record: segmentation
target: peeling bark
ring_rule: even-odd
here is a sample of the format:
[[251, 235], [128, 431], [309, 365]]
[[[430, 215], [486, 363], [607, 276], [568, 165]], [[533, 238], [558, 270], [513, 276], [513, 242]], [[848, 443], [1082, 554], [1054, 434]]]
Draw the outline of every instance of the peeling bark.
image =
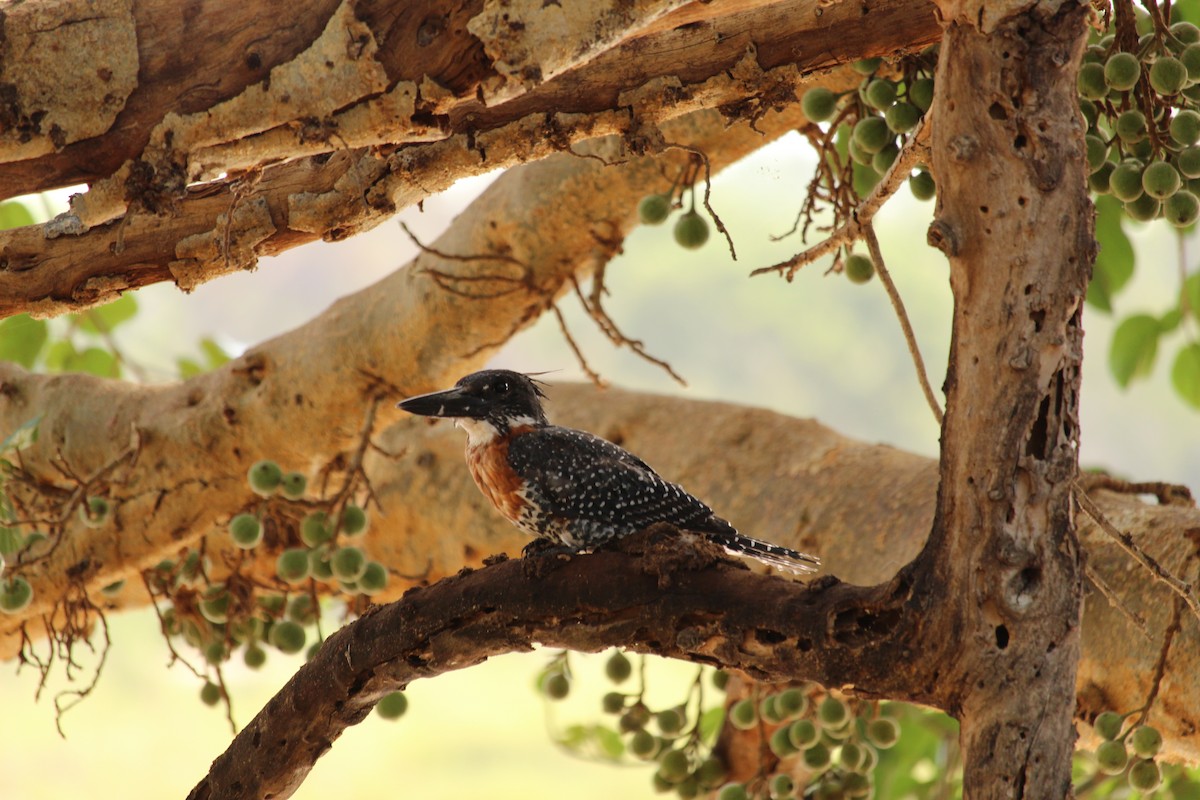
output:
[[[77, 475], [90, 475], [133, 449], [137, 459], [115, 471], [104, 487], [118, 505], [112, 530], [101, 537], [76, 520], [67, 525], [64, 541], [49, 558], [28, 570], [37, 597], [30, 616], [46, 612], [68, 592], [73, 579], [116, 581], [111, 569], [148, 568], [170, 550], [191, 545], [254, 501], [244, 482], [246, 469], [266, 456], [314, 472], [353, 448], [366, 408], [383, 397], [378, 418], [381, 427], [404, 415], [394, 409], [394, 399], [451, 384], [550, 306], [575, 275], [582, 278], [613, 255], [635, 220], [637, 199], [661, 180], [659, 160], [645, 157], [605, 166], [620, 156], [619, 141], [597, 141], [588, 151], [597, 159], [561, 155], [506, 173], [422, 255], [376, 285], [340, 301], [303, 328], [255, 348], [217, 371], [173, 386], [137, 386], [83, 376], [34, 376], [11, 364], [0, 364], [0, 430], [11, 430], [41, 414], [39, 442], [22, 453], [23, 467], [36, 486], [9, 489], [17, 503], [32, 508], [72, 488], [56, 465], [63, 462]], [[764, 143], [763, 135], [744, 124], [726, 129], [721, 115], [710, 111], [681, 118], [662, 129], [672, 140], [705, 150], [715, 169], [732, 162]], [[785, 114], [767, 113], [757, 129], [778, 136], [802, 119], [794, 103]], [[307, 391], [314, 375], [321, 375], [320, 390]], [[438, 253], [472, 257], [465, 262], [441, 257]]]
[[[42, 414], [41, 439], [21, 454], [25, 484], [8, 484], [21, 506], [45, 510], [78, 488], [60, 468], [91, 476], [116, 505], [110, 526], [95, 533], [69, 521], [52, 555], [25, 569], [37, 599], [24, 618], [0, 618], [0, 658], [17, 652], [19, 625], [54, 617], [64, 599], [129, 576], [205, 538], [219, 552], [223, 522], [253, 502], [243, 480], [250, 462], [269, 456], [315, 475], [354, 448], [365, 409], [378, 405], [379, 445], [364, 463], [387, 516], [372, 528], [370, 550], [418, 589], [337, 632], [217, 761], [193, 797], [287, 796], [336, 737], [389, 690], [537, 642], [588, 651], [618, 645], [740, 669], [763, 680], [811, 679], [857, 692], [935, 704], [960, 717], [969, 797], [1065, 797], [1076, 720], [1146, 700], [1170, 614], [1163, 587], [1149, 583], [1091, 523], [1074, 519], [1082, 299], [1094, 250], [1074, 87], [1086, 4], [943, 0], [945, 34], [932, 136], [940, 205], [929, 239], [950, 258], [955, 319], [940, 463], [845, 440], [813, 424], [746, 409], [562, 388], [555, 418], [623, 442], [757, 536], [821, 553], [833, 575], [804, 586], [750, 572], [661, 530], [613, 551], [530, 567], [514, 561], [446, 577], [523, 541], [485, 508], [463, 469], [458, 435], [393, 413], [394, 398], [444, 386], [472, 368], [616, 251], [662, 161], [642, 156], [679, 142], [703, 150], [718, 169], [800, 122], [795, 88], [815, 73], [857, 58], [923, 47], [937, 36], [929, 6], [910, 0], [825, 4], [816, 0], [597, 3], [573, 17], [553, 3], [495, 0], [444, 3], [314, 2], [279, 27], [280, 5], [252, 4], [236, 15], [216, 1], [186, 21], [157, 1], [58, 2], [7, 7], [0, 32], [0, 187], [16, 192], [86, 180], [95, 185], [58, 221], [0, 234], [0, 313], [55, 314], [109, 300], [126, 289], [168, 279], [185, 289], [306, 241], [349, 237], [464, 176], [541, 158], [504, 176], [435, 246], [428, 252], [375, 287], [338, 303], [303, 329], [258, 347], [219, 371], [175, 386], [142, 387], [81, 376], [37, 376], [0, 364], [0, 433]], [[1193, 506], [1152, 506], [1100, 491], [1094, 500], [1178, 575], [1193, 574], [1200, 554], [1200, 513]], [[1197, 627], [1178, 631], [1151, 716], [1175, 756], [1200, 757]], [[1102, 600], [1082, 608], [1081, 552], [1159, 639], [1113, 652], [1111, 634], [1129, 624]], [[66, 98], [47, 52], [78, 49]], [[282, 541], [270, 542], [247, 569], [267, 581]], [[132, 583], [111, 609], [148, 602]]]
[[[0, 164], [0, 186], [24, 192], [88, 179], [94, 187], [75, 201], [71, 213], [49, 223], [0, 233], [0, 316], [26, 312], [45, 317], [113, 300], [121, 291], [170, 280], [186, 291], [218, 275], [254, 267], [259, 259], [319, 238], [334, 241], [368, 229], [461, 178], [541, 158], [596, 136], [622, 134], [634, 152], [654, 152], [664, 144], [657, 125], [701, 108], [720, 108], [729, 122], [758, 120], [765, 111], [794, 102], [795, 86], [803, 77], [861, 56], [865, 49], [888, 53], [932, 44], [938, 31], [927, 5], [893, 0], [871, 10], [880, 32], [867, 38], [860, 14], [844, 4], [815, 13], [812, 0], [783, 0], [750, 8], [720, 3], [687, 5], [676, 15], [629, 19], [574, 41], [573, 62], [562, 62], [535, 81], [500, 78], [467, 27], [481, 10], [472, 3], [446, 16], [438, 4], [361, 3], [314, 7], [303, 27], [289, 27], [261, 44], [224, 29], [234, 17], [250, 30], [273, 26], [280, 11], [256, 6], [250, 18], [205, 5], [193, 31], [171, 30], [139, 41], [144, 79], [111, 131], [41, 158]], [[182, 76], [173, 56], [184, 44], [202, 60]], [[209, 37], [231, 39], [243, 49], [193, 47]], [[292, 86], [320, 85], [321, 92], [294, 92]], [[195, 184], [226, 170], [228, 177]], [[173, 80], [171, 93], [158, 84]]]

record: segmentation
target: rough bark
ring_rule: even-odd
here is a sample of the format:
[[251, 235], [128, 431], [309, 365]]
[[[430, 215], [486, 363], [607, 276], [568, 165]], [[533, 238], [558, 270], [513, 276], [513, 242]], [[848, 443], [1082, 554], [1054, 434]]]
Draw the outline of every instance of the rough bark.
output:
[[[77, 483], [59, 469], [85, 477], [119, 463], [96, 487], [117, 504], [112, 527], [99, 535], [74, 518], [63, 526], [62, 540], [49, 556], [25, 569], [37, 597], [29, 612], [33, 618], [57, 606], [77, 582], [112, 581], [131, 568], [149, 568], [167, 552], [190, 545], [254, 501], [243, 478], [251, 463], [269, 457], [313, 475], [355, 449], [367, 409], [379, 402], [377, 425], [383, 427], [403, 415], [394, 408], [394, 399], [447, 385], [485, 360], [488, 355], [549, 307], [560, 293], [611, 257], [634, 222], [637, 198], [663, 181], [660, 161], [647, 156], [605, 166], [621, 157], [620, 142], [614, 138], [595, 143], [586, 151], [596, 159], [560, 155], [506, 173], [424, 253], [376, 285], [340, 301], [305, 327], [253, 349], [217, 371], [170, 386], [138, 386], [81, 375], [30, 375], [14, 364], [0, 364], [0, 429], [10, 431], [40, 415], [39, 440], [22, 453], [24, 482], [10, 481], [6, 488], [31, 519], [52, 520]], [[663, 129], [672, 140], [703, 149], [716, 169], [761, 146], [764, 136], [745, 123], [727, 129], [718, 112], [704, 112], [680, 118]], [[767, 113], [757, 128], [777, 136], [802, 119], [793, 103], [785, 113]]]
[[473, 573], [469, 570], [376, 611], [339, 630], [243, 730], [188, 797], [196, 798], [288, 797], [345, 728], [362, 720], [380, 697], [417, 679], [477, 664], [492, 655], [530, 649], [533, 643], [594, 652], [614, 645], [743, 670], [761, 679], [776, 680], [822, 675], [828, 683], [849, 679], [863, 685], [891, 684], [898, 692], [905, 683], [886, 660], [859, 658], [855, 641], [842, 641], [845, 625], [829, 626], [843, 611], [872, 607], [885, 592], [827, 582], [807, 586], [771, 576], [757, 575], [724, 561], [711, 545], [697, 549], [670, 528], [620, 543], [622, 551], [577, 556], [562, 563], [554, 558], [499, 563]]
[[942, 432], [938, 503], [928, 550], [916, 564], [916, 580], [952, 587], [939, 601], [950, 605], [927, 610], [947, 623], [928, 656], [938, 663], [939, 704], [960, 720], [966, 795], [977, 798], [1062, 798], [1070, 794], [1076, 667], [1079, 658], [1082, 567], [1071, 488], [1078, 469], [1078, 405], [1082, 342], [1081, 313], [1094, 250], [1092, 207], [1087, 196], [1075, 76], [1086, 33], [1087, 7], [1081, 4], [1029, 3], [981, 31], [978, 18], [949, 18], [940, 53], [932, 153], [940, 190], [929, 240], [949, 257], [954, 304], [953, 336], [946, 384], [946, 414]]
[[[269, 5], [255, 6], [248, 21], [219, 3], [204, 4], [190, 26], [164, 29], [158, 20], [179, 17], [152, 4], [109, 9], [122, 28], [138, 30], [136, 55], [124, 39], [89, 51], [95, 70], [117, 71], [110, 62], [145, 66], [108, 131], [79, 136], [68, 122], [48, 122], [61, 109], [95, 100], [56, 96], [51, 110], [25, 96], [26, 84], [17, 79], [8, 116], [25, 120], [8, 151], [1, 145], [0, 185], [22, 192], [89, 179], [93, 187], [74, 201], [71, 212], [49, 223], [0, 233], [0, 316], [24, 312], [48, 316], [112, 300], [123, 290], [170, 280], [186, 291], [218, 275], [254, 267], [258, 259], [316, 239], [339, 240], [367, 229], [461, 178], [544, 157], [590, 138], [618, 132], [639, 152], [663, 147], [657, 124], [700, 108], [719, 108], [731, 120], [754, 120], [765, 110], [792, 101], [796, 79], [867, 54], [917, 49], [934, 41], [938, 32], [928, 5], [910, 0], [872, 4], [870, 38], [861, 13], [845, 3], [818, 10], [815, 0], [782, 0], [776, 3], [690, 3], [675, 14], [659, 15], [677, 3], [648, 3], [635, 14], [608, 19], [599, 4], [587, 4], [604, 24], [555, 27], [562, 14], [557, 4], [467, 2], [446, 16], [438, 3], [347, 3], [313, 3], [312, 14], [285, 14], [307, 20], [261, 42], [244, 40], [262, 14], [273, 28], [281, 12]], [[58, 13], [66, 20], [86, 9], [66, 2], [35, 12], [19, 7], [5, 20], [10, 38]], [[54, 31], [102, 25], [91, 16], [34, 37], [42, 50], [55, 48]], [[178, 54], [185, 51], [200, 58], [182, 74]], [[211, 38], [221, 47], [196, 47]]]
[[[1085, 9], [1070, 3], [947, 2], [932, 165], [939, 179], [939, 215], [929, 237], [949, 255], [956, 313], [941, 464], [854, 443], [777, 415], [656, 399], [595, 400], [576, 389], [556, 418], [622, 441], [762, 537], [819, 551], [838, 577], [803, 586], [733, 568], [670, 538], [644, 552], [587, 555], [540, 574], [511, 561], [445, 580], [373, 613], [336, 634], [217, 762], [194, 796], [286, 796], [334, 739], [388, 690], [536, 642], [592, 650], [614, 644], [743, 669], [763, 679], [803, 678], [941, 706], [961, 718], [971, 796], [1065, 796], [1074, 717], [1139, 705], [1150, 692], [1170, 615], [1165, 595], [1088, 523], [1076, 531], [1070, 486], [1076, 472], [1080, 306], [1093, 247], [1073, 86]], [[221, 15], [194, 21], [207, 38], [229, 39], [186, 74], [174, 59], [183, 30], [152, 4], [90, 3], [96, 15], [59, 25], [85, 5], [17, 5], [4, 20], [0, 186], [58, 185], [94, 168], [96, 186], [62, 220], [0, 237], [0, 313], [76, 309], [159, 279], [185, 287], [308, 240], [344, 238], [465, 175], [540, 157], [605, 132], [621, 138], [579, 147], [605, 161], [679, 141], [705, 150], [716, 167], [755, 146], [750, 124], [775, 133], [797, 123], [794, 86], [805, 73], [863, 56], [922, 46], [934, 37], [928, 6], [916, 3], [743, 2], [635, 4], [608, 27], [581, 27], [551, 47], [550, 3], [463, 2], [445, 18], [428, 13], [436, 4], [323, 3], [300, 23], [252, 46]], [[43, 413], [40, 442], [22, 454], [21, 502], [48, 515], [78, 489], [72, 473], [117, 502], [111, 528], [94, 533], [68, 522], [53, 555], [26, 569], [39, 598], [25, 622], [61, 614], [64, 600], [133, 573], [211, 533], [249, 502], [244, 469], [266, 455], [315, 474], [355, 449], [365, 409], [378, 404], [378, 426], [393, 424], [392, 398], [444, 385], [473, 367], [616, 249], [659, 162], [633, 158], [616, 167], [562, 155], [508, 174], [436, 247], [461, 258], [427, 253], [386, 281], [219, 371], [178, 386], [137, 387], [78, 376], [35, 376], [0, 365], [0, 432]], [[420, 585], [522, 542], [486, 510], [467, 480], [453, 432], [409, 420], [389, 426], [365, 464], [387, 516], [372, 532], [371, 553]], [[1193, 574], [1200, 544], [1198, 511], [1098, 493], [1100, 506], [1178, 574]], [[1176, 635], [1152, 715], [1174, 754], [1198, 757], [1195, 624]], [[1147, 622], [1153, 640], [1113, 652], [1110, 632], [1126, 622], [1100, 601], [1081, 619], [1080, 546], [1096, 569]], [[54, 66], [44, 53], [91, 37], [113, 43], [81, 77], [77, 103], [51, 98], [30, 65]], [[313, 68], [339, 76], [324, 92], [300, 91]], [[535, 13], [525, 28], [501, 25], [506, 7]], [[15, 626], [4, 619], [0, 656], [16, 652]], [[267, 576], [275, 541], [252, 568]], [[252, 168], [189, 190], [192, 180]], [[116, 604], [146, 602], [133, 587]]]

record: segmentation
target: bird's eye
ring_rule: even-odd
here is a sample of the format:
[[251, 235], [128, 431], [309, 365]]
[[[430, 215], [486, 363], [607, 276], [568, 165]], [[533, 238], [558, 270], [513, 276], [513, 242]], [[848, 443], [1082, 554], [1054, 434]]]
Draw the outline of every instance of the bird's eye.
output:
[[509, 381], [506, 379], [499, 379], [493, 386], [494, 391], [498, 394], [504, 394], [508, 393], [511, 387]]

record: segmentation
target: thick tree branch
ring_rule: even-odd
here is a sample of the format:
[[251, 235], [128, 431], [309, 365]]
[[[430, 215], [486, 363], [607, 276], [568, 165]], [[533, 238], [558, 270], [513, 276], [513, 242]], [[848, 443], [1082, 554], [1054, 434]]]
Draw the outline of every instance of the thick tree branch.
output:
[[936, 217], [928, 236], [949, 258], [954, 302], [953, 336], [947, 375], [937, 509], [928, 548], [916, 567], [918, 586], [952, 587], [930, 612], [943, 617], [941, 648], [928, 655], [941, 663], [948, 710], [960, 719], [965, 785], [973, 798], [1061, 798], [1069, 794], [1073, 753], [1076, 671], [1081, 649], [1082, 564], [1073, 511], [1072, 485], [1078, 468], [1082, 304], [1094, 255], [1093, 210], [1087, 196], [1075, 77], [1086, 34], [1087, 5], [1047, 2], [1015, 4], [981, 30], [979, 17], [956, 18], [946, 3], [947, 27], [939, 55], [932, 152], [939, 188]]
[[922, 616], [904, 611], [905, 585], [865, 589], [823, 579], [807, 585], [753, 573], [723, 559], [715, 546], [693, 544], [694, 537], [663, 527], [622, 542], [622, 552], [600, 552], [566, 560], [508, 561], [446, 579], [374, 611], [336, 632], [244, 729], [188, 797], [233, 799], [289, 796], [344, 729], [362, 720], [379, 698], [416, 680], [477, 664], [495, 654], [529, 650], [536, 644], [590, 652], [614, 646], [740, 670], [765, 681], [812, 679], [833, 685], [850, 681], [860, 691], [929, 702], [932, 695], [909, 688], [928, 684], [910, 670], [934, 671], [935, 665], [920, 660]]
[[[73, 178], [76, 166], [108, 164], [113, 173], [76, 202], [71, 214], [50, 223], [0, 233], [0, 316], [25, 311], [47, 316], [111, 300], [124, 290], [170, 279], [186, 290], [220, 274], [253, 267], [261, 255], [273, 255], [314, 239], [338, 240], [367, 229], [460, 178], [543, 157], [584, 140], [612, 133], [624, 134], [636, 151], [655, 151], [663, 142], [654, 125], [699, 108], [720, 108], [729, 120], [757, 120], [765, 110], [794, 102], [797, 77], [862, 56], [865, 50], [891, 53], [932, 43], [937, 32], [927, 5], [897, 0], [871, 7], [883, 36], [866, 41], [861, 15], [844, 3], [813, 14], [813, 0], [788, 0], [696, 23], [684, 14], [680, 27], [670, 27], [670, 14], [644, 34], [598, 54], [595, 47], [581, 49], [592, 61], [552, 78], [549, 74], [525, 81], [515, 93], [511, 82], [493, 77], [476, 41], [463, 26], [473, 15], [443, 19], [428, 47], [398, 47], [429, 28], [416, 24], [420, 8], [398, 14], [366, 3], [356, 18], [342, 5], [329, 20], [341, 30], [360, 29], [373, 48], [346, 61], [347, 75], [376, 69], [377, 90], [361, 89], [366, 105], [394, 97], [387, 109], [359, 108], [347, 100], [333, 116], [318, 109], [288, 109], [298, 116], [257, 132], [239, 109], [262, 92], [264, 67], [232, 70], [243, 82], [206, 95], [209, 106], [176, 109], [159, 97], [158, 118], [144, 109], [140, 139], [123, 126], [118, 163], [79, 150], [107, 146], [105, 136], [79, 142], [61, 165]], [[302, 73], [297, 31], [289, 31], [274, 51], [277, 70]], [[37, 160], [0, 165], [0, 185], [47, 171]], [[198, 82], [209, 68], [230, 75], [225, 59], [195, 70]], [[238, 122], [222, 126], [210, 119], [210, 107]], [[715, 16], [726, 4], [701, 4]], [[6, 178], [4, 169], [33, 171]], [[216, 180], [185, 188], [204, 175]], [[207, 21], [217, 36], [223, 23]], [[412, 63], [393, 64], [402, 52]]]
[[[137, 442], [137, 458], [104, 486], [116, 507], [112, 527], [98, 535], [79, 522], [68, 523], [53, 554], [26, 569], [37, 599], [29, 611], [33, 617], [52, 609], [71, 581], [115, 580], [132, 566], [149, 567], [167, 551], [190, 545], [254, 501], [243, 478], [251, 463], [267, 456], [293, 466], [324, 466], [357, 445], [357, 426], [365, 407], [380, 397], [397, 398], [451, 383], [545, 310], [575, 274], [584, 275], [611, 256], [635, 221], [637, 199], [662, 181], [660, 161], [644, 156], [605, 166], [621, 156], [619, 140], [597, 141], [589, 150], [598, 160], [561, 155], [506, 173], [448, 228], [432, 250], [369, 289], [342, 300], [305, 327], [258, 347], [210, 374], [173, 386], [136, 386], [79, 375], [31, 375], [12, 364], [0, 364], [0, 430], [10, 431], [41, 415], [39, 442], [21, 453], [25, 482], [9, 484], [19, 503], [35, 509], [72, 487], [57, 467], [64, 462], [74, 474], [89, 475]], [[722, 115], [712, 111], [686, 116], [664, 126], [667, 137], [703, 149], [716, 167], [731, 163], [802, 119], [794, 103], [784, 113], [766, 112], [754, 131], [746, 122], [726, 129]], [[386, 402], [379, 417], [382, 426], [402, 415]]]

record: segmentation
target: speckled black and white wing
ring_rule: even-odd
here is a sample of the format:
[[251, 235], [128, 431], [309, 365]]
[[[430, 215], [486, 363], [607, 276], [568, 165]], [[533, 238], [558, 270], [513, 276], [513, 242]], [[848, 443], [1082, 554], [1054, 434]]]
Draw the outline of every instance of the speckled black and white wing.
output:
[[586, 432], [546, 425], [512, 438], [507, 457], [515, 473], [523, 478], [531, 513], [537, 516], [529, 527], [541, 535], [583, 549], [599, 546], [613, 538], [633, 533], [657, 522], [667, 522], [687, 530], [735, 532], [731, 525], [715, 516], [709, 507], [676, 485], [666, 481], [640, 459], [616, 445]]
[[745, 555], [797, 572], [811, 570], [816, 558], [745, 536], [705, 504], [677, 485], [662, 479], [654, 470], [637, 457], [614, 444], [585, 432], [554, 426], [536, 427], [513, 438], [509, 443], [508, 460], [515, 473], [523, 478], [527, 517], [517, 524], [530, 532], [576, 549], [591, 549], [617, 537], [628, 535], [658, 522], [666, 522], [684, 530], [702, 533], [731, 552]]

